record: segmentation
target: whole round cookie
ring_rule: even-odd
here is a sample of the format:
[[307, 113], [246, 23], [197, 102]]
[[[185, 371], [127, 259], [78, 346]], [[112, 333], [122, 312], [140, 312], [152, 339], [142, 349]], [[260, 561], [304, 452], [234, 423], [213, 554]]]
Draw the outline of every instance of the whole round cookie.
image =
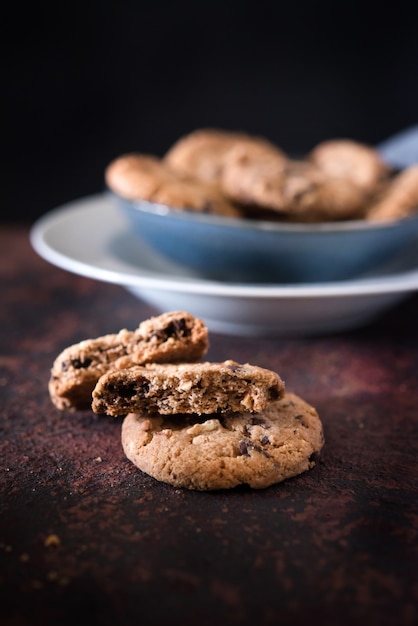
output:
[[238, 413], [223, 415], [211, 414], [207, 415], [162, 416], [150, 417], [146, 415], [131, 413], [125, 417], [122, 427], [122, 445], [126, 455], [139, 469], [158, 480], [180, 487], [196, 490], [212, 490], [233, 488], [239, 485], [246, 485], [256, 489], [264, 488], [305, 472], [315, 466], [315, 457], [320, 451], [324, 443], [321, 421], [315, 409], [295, 394], [286, 393], [283, 398], [270, 404], [268, 408], [256, 414]]
[[351, 140], [343, 139], [337, 139], [323, 141], [314, 148], [308, 156], [308, 159], [328, 175], [332, 177], [343, 178], [347, 178], [362, 190], [374, 192], [380, 181], [384, 179], [389, 175], [390, 169], [380, 156], [379, 152], [372, 147], [362, 143]]
[[167, 152], [163, 160], [171, 169], [179, 173], [191, 175], [203, 181], [220, 183], [229, 153], [238, 147], [251, 157], [254, 152], [269, 156], [273, 155], [281, 161], [286, 158], [282, 150], [277, 147], [264, 137], [237, 131], [229, 131], [213, 128], [200, 128], [180, 138]]

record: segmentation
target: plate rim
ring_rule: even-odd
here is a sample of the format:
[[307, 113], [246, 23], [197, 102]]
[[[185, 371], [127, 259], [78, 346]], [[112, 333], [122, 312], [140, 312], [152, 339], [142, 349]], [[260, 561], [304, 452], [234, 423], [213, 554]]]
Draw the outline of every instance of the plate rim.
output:
[[[101, 221], [94, 235], [102, 242], [108, 236], [112, 215], [117, 222], [119, 215], [108, 190], [79, 198], [53, 208], [38, 218], [30, 228], [29, 238], [33, 249], [41, 258], [66, 271], [94, 279], [127, 287], [157, 289], [167, 291], [179, 291], [203, 295], [224, 296], [231, 298], [251, 298], [264, 299], [348, 297], [418, 291], [418, 266], [412, 270], [385, 275], [325, 283], [258, 284], [254, 283], [232, 283], [187, 276], [168, 276], [158, 272], [153, 275], [143, 275], [144, 269], [138, 268], [138, 273], [124, 273], [118, 270], [106, 269], [68, 255], [52, 246], [46, 239], [52, 228], [58, 228], [68, 216], [76, 221], [76, 211], [89, 211], [93, 217], [100, 211]], [[102, 219], [105, 212], [107, 220]]]

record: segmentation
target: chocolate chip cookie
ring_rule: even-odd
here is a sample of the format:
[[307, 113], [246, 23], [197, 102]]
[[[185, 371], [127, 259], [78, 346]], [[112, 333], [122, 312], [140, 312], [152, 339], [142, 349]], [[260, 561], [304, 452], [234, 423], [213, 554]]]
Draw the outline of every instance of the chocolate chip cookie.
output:
[[58, 355], [53, 364], [49, 385], [49, 391], [52, 402], [61, 410], [78, 410], [91, 408], [92, 392], [99, 378], [113, 368], [118, 369], [151, 362], [161, 363], [187, 361], [197, 361], [205, 355], [209, 345], [207, 328], [203, 321], [184, 311], [173, 311], [145, 320], [133, 331], [123, 329], [118, 332], [93, 339], [88, 339], [68, 347]]
[[224, 170], [230, 152], [238, 147], [250, 155], [254, 152], [271, 154], [281, 162], [287, 158], [282, 151], [265, 138], [241, 132], [228, 131], [219, 129], [198, 129], [182, 137], [169, 149], [164, 158], [164, 162], [172, 169], [183, 174], [191, 175], [201, 180], [212, 182], [221, 183]]
[[172, 208], [209, 213], [228, 216], [239, 216], [239, 210], [222, 193], [218, 187], [205, 181], [173, 171], [157, 157], [137, 153], [120, 156], [109, 164], [105, 172], [105, 180], [109, 189], [123, 198], [129, 200], [141, 200], [166, 205]]
[[269, 218], [293, 222], [308, 222], [333, 221], [357, 217], [364, 208], [365, 192], [347, 179], [337, 179], [326, 175], [315, 165], [309, 162], [288, 159], [284, 161], [277, 158], [265, 150], [258, 152], [254, 150], [249, 154], [240, 148], [230, 152], [223, 172], [222, 187], [225, 193], [236, 202], [241, 204], [241, 210], [254, 218], [266, 216], [266, 211], [270, 211]]
[[314, 467], [316, 459], [324, 443], [321, 421], [315, 409], [296, 395], [287, 392], [283, 397], [273, 402], [261, 412], [254, 415], [244, 412], [209, 415], [157, 416], [151, 417], [146, 413], [130, 413], [123, 421], [121, 438], [124, 451], [128, 459], [144, 472], [158, 480], [179, 487], [196, 490], [230, 489], [240, 485], [247, 485], [255, 489], [261, 489], [298, 475]]
[[189, 413], [199, 414], [210, 413], [216, 414], [240, 411], [256, 412], [262, 410], [271, 402], [281, 397], [284, 392], [284, 384], [280, 377], [273, 371], [260, 367], [228, 360], [221, 363], [210, 362], [155, 365], [143, 367], [131, 367], [127, 369], [110, 371], [99, 379], [93, 393], [92, 407], [94, 412], [115, 416], [124, 415], [131, 412], [158, 413], [162, 415]]
[[377, 150], [365, 144], [351, 140], [343, 139], [336, 139], [322, 142], [315, 147], [308, 156], [308, 159], [330, 177], [341, 179], [348, 179], [358, 187], [368, 192], [374, 192], [380, 181], [386, 178], [389, 174], [390, 169], [381, 157]]

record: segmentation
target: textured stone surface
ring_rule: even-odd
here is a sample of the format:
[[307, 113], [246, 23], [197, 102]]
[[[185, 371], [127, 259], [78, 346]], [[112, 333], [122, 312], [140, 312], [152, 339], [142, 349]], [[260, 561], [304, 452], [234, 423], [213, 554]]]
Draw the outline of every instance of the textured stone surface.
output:
[[135, 327], [138, 321], [156, 313], [120, 287], [98, 283], [52, 267], [31, 251], [26, 228], [0, 228], [1, 265], [0, 366], [0, 623], [8, 626], [142, 624], [149, 626], [196, 624], [200, 626], [263, 624], [305, 625], [314, 621], [329, 625], [414, 626], [418, 623], [418, 338], [417, 333], [418, 299], [415, 295], [369, 327], [354, 332], [311, 339], [241, 339], [211, 334], [208, 359], [247, 361], [276, 370], [291, 389], [316, 407], [323, 422], [326, 440], [320, 463], [310, 472], [261, 492], [240, 488], [230, 492], [199, 493], [174, 489], [140, 473], [124, 456], [120, 441], [120, 420], [82, 412], [69, 415], [55, 410], [48, 397], [47, 383], [53, 358], [65, 347], [84, 338]]

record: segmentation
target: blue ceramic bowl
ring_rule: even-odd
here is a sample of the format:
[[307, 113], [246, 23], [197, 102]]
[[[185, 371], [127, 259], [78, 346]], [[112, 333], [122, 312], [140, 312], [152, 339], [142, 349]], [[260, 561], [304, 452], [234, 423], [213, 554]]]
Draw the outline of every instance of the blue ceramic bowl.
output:
[[334, 281], [355, 278], [374, 271], [404, 255], [408, 248], [418, 245], [418, 214], [398, 221], [379, 223], [368, 222], [364, 220], [308, 224], [286, 223], [248, 219], [229, 218], [170, 208], [166, 206], [143, 201], [129, 201], [113, 195], [118, 208], [123, 212], [132, 232], [138, 236], [138, 243], [144, 242], [163, 257], [199, 274], [204, 278], [231, 282], [282, 283], [313, 283]]

